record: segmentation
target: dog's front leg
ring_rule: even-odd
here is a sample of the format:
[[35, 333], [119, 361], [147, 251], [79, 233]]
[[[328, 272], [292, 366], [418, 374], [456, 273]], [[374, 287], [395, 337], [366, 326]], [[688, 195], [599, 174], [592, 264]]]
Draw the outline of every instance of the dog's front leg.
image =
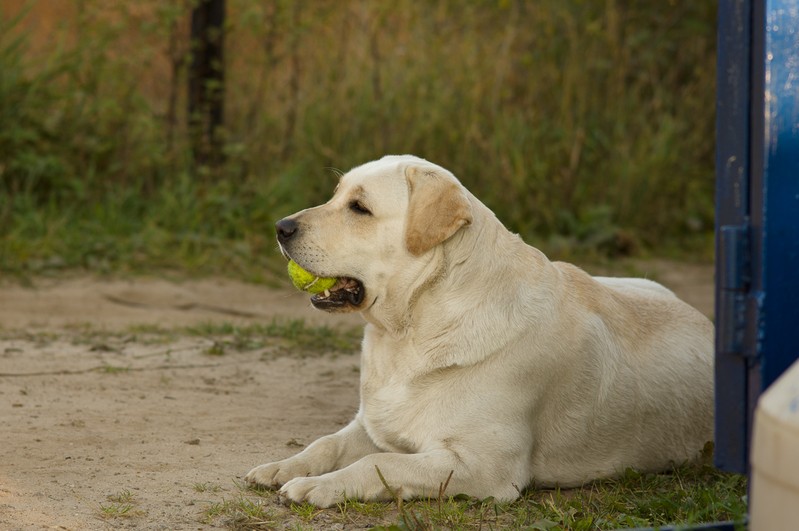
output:
[[245, 476], [245, 480], [250, 483], [271, 487], [277, 487], [284, 484], [294, 478], [309, 476], [315, 476], [347, 466], [366, 455], [380, 451], [371, 440], [360, 421], [356, 418], [348, 425], [336, 433], [318, 439], [297, 455], [277, 462], [261, 465], [253, 469]]
[[280, 490], [281, 495], [293, 502], [307, 502], [320, 507], [329, 507], [348, 499], [356, 499], [364, 501], [391, 500], [396, 496], [406, 499], [422, 497], [437, 497], [441, 492], [442, 486], [447, 485], [446, 493], [470, 493], [474, 485], [473, 479], [453, 452], [443, 449], [423, 453], [411, 454], [385, 453], [371, 454], [345, 468], [316, 477], [298, 477], [285, 484]]

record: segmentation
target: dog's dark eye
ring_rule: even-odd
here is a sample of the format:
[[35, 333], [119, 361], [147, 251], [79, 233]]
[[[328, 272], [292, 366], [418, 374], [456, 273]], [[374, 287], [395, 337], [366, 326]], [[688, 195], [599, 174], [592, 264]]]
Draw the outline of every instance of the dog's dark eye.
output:
[[356, 200], [350, 202], [349, 206], [350, 210], [360, 215], [370, 215], [372, 214], [370, 210], [366, 208], [363, 204]]

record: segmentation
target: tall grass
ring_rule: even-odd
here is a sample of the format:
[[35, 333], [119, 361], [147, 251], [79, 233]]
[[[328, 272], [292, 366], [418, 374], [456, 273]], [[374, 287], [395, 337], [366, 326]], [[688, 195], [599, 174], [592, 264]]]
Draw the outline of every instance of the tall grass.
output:
[[335, 173], [387, 153], [414, 153], [449, 168], [512, 229], [553, 255], [588, 252], [611, 254], [696, 250], [712, 231], [715, 4], [708, 2], [664, 2], [552, 0], [344, 2], [228, 1], [225, 163], [215, 168], [191, 166], [184, 111], [190, 2], [110, 2], [83, 0], [69, 4], [54, 31], [45, 34], [37, 23], [51, 15], [47, 2], [32, 3], [30, 9], [0, 14], [0, 270], [23, 272], [73, 266], [104, 270], [174, 267], [186, 271], [229, 271], [257, 277], [273, 256], [272, 223], [287, 213], [324, 200], [335, 186]]

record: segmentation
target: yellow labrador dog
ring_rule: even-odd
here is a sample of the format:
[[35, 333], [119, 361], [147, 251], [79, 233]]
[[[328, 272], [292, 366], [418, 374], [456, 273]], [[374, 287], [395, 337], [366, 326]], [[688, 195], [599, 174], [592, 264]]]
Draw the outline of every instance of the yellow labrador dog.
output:
[[414, 156], [387, 156], [345, 173], [330, 201], [278, 221], [277, 232], [282, 252], [315, 275], [340, 279], [330, 291], [311, 297], [313, 306], [328, 311], [359, 311], [367, 323], [363, 342], [359, 410], [354, 420], [339, 432], [320, 438], [294, 457], [256, 467], [247, 474], [246, 481], [279, 489], [285, 499], [327, 507], [347, 499], [378, 500], [397, 494], [405, 498], [437, 496], [443, 484], [447, 493], [513, 500], [525, 486], [577, 486], [594, 479], [616, 475], [628, 467], [652, 472], [693, 459], [713, 436], [713, 327], [709, 320], [658, 283], [642, 279], [592, 277], [573, 265], [552, 261], [511, 232], [447, 170]]

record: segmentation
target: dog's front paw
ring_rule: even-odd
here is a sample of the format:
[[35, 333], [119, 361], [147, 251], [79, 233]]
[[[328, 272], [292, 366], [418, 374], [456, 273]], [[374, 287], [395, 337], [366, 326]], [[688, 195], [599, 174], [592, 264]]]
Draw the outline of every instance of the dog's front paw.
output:
[[346, 495], [344, 488], [335, 482], [324, 476], [317, 477], [298, 477], [289, 481], [278, 491], [285, 501], [297, 503], [301, 503], [306, 502], [321, 508], [325, 508], [330, 507], [345, 501]]
[[249, 471], [245, 477], [246, 482], [272, 488], [278, 487], [285, 484], [291, 479], [308, 475], [310, 472], [307, 466], [305, 466], [298, 460], [289, 458], [285, 460], [258, 466]]
[[276, 476], [280, 469], [278, 463], [270, 463], [255, 467], [247, 473], [244, 479], [247, 483], [270, 487], [276, 487], [281, 484], [276, 481]]

